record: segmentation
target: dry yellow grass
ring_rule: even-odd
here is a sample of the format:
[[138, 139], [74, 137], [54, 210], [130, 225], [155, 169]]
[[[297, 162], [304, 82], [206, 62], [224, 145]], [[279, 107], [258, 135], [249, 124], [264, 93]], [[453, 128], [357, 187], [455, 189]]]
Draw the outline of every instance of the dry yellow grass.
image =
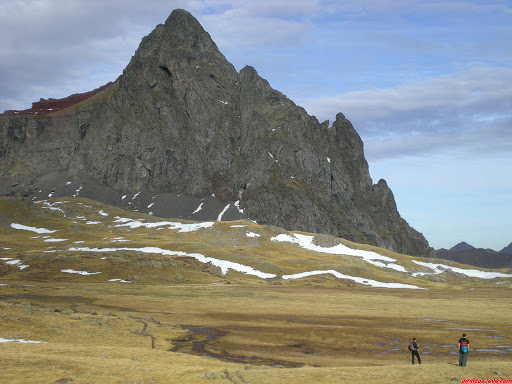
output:
[[[286, 231], [245, 221], [216, 223], [209, 229], [185, 233], [113, 226], [115, 216], [154, 221], [158, 219], [121, 210], [81, 199], [54, 201], [65, 213], [17, 199], [0, 199], [0, 229], [1, 257], [21, 260], [31, 267], [24, 270], [0, 262], [0, 338], [44, 341], [44, 344], [0, 343], [0, 383], [53, 383], [68, 378], [77, 383], [200, 383], [212, 380], [235, 383], [399, 383], [404, 382], [447, 383], [454, 379], [512, 379], [512, 341], [510, 279], [487, 281], [472, 279], [453, 273], [416, 278], [407, 273], [375, 267], [356, 257], [312, 252], [293, 244], [271, 242], [270, 238]], [[370, 288], [328, 275], [308, 277], [299, 280], [263, 279], [232, 271], [222, 274], [219, 268], [184, 257], [144, 253], [128, 250], [105, 253], [70, 251], [70, 243], [83, 240], [86, 247], [136, 247], [150, 246], [190, 253], [198, 252], [210, 257], [237, 262], [267, 272], [279, 274], [331, 269], [374, 280], [416, 284], [429, 290]], [[48, 244], [41, 235], [13, 229], [10, 224], [15, 223], [59, 230], [54, 237], [68, 240]], [[462, 332], [468, 333], [472, 349], [466, 369], [456, 366], [458, 358], [455, 345]], [[344, 242], [354, 247], [377, 251], [395, 259], [409, 270], [422, 269], [412, 262], [413, 258], [372, 247]], [[412, 337], [418, 338], [424, 363], [420, 366], [411, 366], [407, 346]], [[88, 276], [62, 273], [63, 268], [102, 273]], [[107, 282], [112, 278], [127, 278], [135, 284]], [[259, 238], [246, 237], [248, 231], [260, 234]], [[100, 209], [109, 213], [108, 219], [100, 213]], [[341, 241], [327, 238], [325, 243]], [[94, 219], [100, 224], [85, 224]], [[118, 244], [120, 237], [129, 242]]]
[[[410, 291], [363, 288], [336, 289], [312, 287], [209, 285], [160, 286], [156, 285], [111, 285], [103, 283], [66, 283], [18, 282], [8, 287], [0, 287], [2, 296], [0, 337], [45, 341], [46, 344], [2, 343], [0, 349], [0, 383], [49, 383], [68, 377], [79, 383], [172, 382], [195, 383], [205, 381], [205, 375], [218, 375], [228, 382], [269, 383], [328, 383], [332, 382], [365, 383], [373, 380], [380, 383], [400, 382], [413, 373], [419, 382], [446, 383], [452, 378], [512, 378], [512, 362], [509, 354], [478, 352], [511, 343], [512, 335], [509, 318], [512, 301], [507, 290], [443, 291]], [[457, 356], [453, 347], [463, 329], [467, 329], [473, 350], [465, 369], [456, 366]], [[191, 345], [206, 338], [187, 330], [188, 326], [220, 330], [225, 334], [207, 343], [202, 357]], [[406, 347], [412, 336], [418, 337], [423, 354], [423, 366], [410, 366], [410, 355]]]

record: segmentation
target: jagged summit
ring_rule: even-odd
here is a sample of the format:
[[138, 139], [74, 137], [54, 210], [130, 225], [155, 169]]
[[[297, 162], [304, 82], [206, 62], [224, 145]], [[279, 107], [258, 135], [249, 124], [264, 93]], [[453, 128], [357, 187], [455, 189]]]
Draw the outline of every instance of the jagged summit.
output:
[[225, 60], [209, 33], [205, 31], [199, 22], [189, 12], [179, 9], [172, 12], [164, 24], [158, 25], [149, 35], [142, 39], [141, 43], [133, 58], [141, 59], [150, 56], [155, 60], [164, 61], [168, 60], [175, 61], [184, 61], [190, 64], [209, 58]]
[[172, 28], [180, 26], [185, 26], [181, 29], [186, 29], [193, 30], [191, 29], [200, 30], [205, 32], [201, 25], [193, 15], [185, 9], [178, 8], [173, 10], [164, 23]]
[[331, 128], [311, 116], [259, 76], [254, 68], [247, 66], [238, 73], [217, 48], [210, 36], [189, 12], [175, 9], [166, 21], [145, 37], [118, 81], [87, 100], [59, 112], [44, 116], [0, 116], [0, 195], [22, 194], [40, 197], [77, 194], [109, 203], [128, 207], [127, 195], [133, 196], [129, 202], [139, 210], [163, 216], [174, 215], [186, 218], [225, 219], [244, 217], [289, 229], [331, 234], [362, 243], [369, 243], [407, 254], [430, 256], [433, 252], [424, 237], [412, 228], [400, 217], [391, 191], [384, 180], [372, 185], [361, 139], [349, 120], [340, 112]]

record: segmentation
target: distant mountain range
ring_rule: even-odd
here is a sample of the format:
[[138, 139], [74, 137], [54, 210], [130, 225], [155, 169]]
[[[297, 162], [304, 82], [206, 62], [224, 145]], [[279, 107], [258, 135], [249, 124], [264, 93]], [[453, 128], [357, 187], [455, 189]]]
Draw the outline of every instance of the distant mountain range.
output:
[[449, 250], [442, 248], [436, 251], [436, 256], [441, 259], [450, 260], [465, 264], [488, 268], [508, 268], [512, 267], [512, 243], [498, 252], [491, 249], [477, 248], [465, 242], [460, 242], [450, 249]]

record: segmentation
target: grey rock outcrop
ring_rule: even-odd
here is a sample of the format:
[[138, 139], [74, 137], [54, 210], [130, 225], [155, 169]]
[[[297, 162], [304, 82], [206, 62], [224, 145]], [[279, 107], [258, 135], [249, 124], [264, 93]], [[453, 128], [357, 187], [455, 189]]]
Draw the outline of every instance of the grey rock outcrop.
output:
[[0, 117], [0, 194], [34, 194], [46, 175], [57, 173], [76, 183], [87, 183], [108, 189], [120, 195], [142, 191], [148, 195], [168, 194], [201, 200], [212, 195], [224, 204], [237, 202], [244, 215], [262, 224], [270, 224], [290, 229], [336, 235], [356, 242], [372, 244], [406, 254], [432, 256], [433, 251], [423, 236], [412, 228], [400, 217], [391, 191], [384, 180], [372, 184], [360, 137], [350, 122], [340, 112], [330, 129], [328, 122], [320, 123], [259, 76], [254, 68], [247, 66], [238, 73], [220, 52], [210, 36], [189, 12], [175, 9], [166, 21], [144, 39], [120, 78], [113, 84], [74, 106], [42, 115], [10, 113]]

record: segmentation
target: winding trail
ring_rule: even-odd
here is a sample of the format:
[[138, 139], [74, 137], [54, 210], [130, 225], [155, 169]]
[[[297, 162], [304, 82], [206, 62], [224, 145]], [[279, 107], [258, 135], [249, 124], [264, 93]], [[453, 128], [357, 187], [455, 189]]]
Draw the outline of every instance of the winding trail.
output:
[[229, 332], [212, 328], [199, 326], [181, 325], [181, 327], [188, 330], [189, 334], [184, 338], [180, 340], [173, 340], [174, 348], [170, 351], [185, 353], [202, 356], [206, 356], [223, 361], [249, 364], [271, 366], [277, 366], [289, 368], [296, 368], [304, 366], [304, 364], [272, 359], [262, 358], [254, 356], [234, 355], [224, 351], [220, 352], [213, 352], [207, 349], [207, 345], [221, 337], [227, 335]]
[[143, 326], [142, 330], [137, 331], [133, 331], [134, 333], [143, 336], [152, 338], [151, 339], [151, 345], [152, 349], [156, 349], [156, 338], [152, 335], [148, 333], [147, 334], [148, 323], [142, 320], [138, 320], [136, 321], [143, 324]]

